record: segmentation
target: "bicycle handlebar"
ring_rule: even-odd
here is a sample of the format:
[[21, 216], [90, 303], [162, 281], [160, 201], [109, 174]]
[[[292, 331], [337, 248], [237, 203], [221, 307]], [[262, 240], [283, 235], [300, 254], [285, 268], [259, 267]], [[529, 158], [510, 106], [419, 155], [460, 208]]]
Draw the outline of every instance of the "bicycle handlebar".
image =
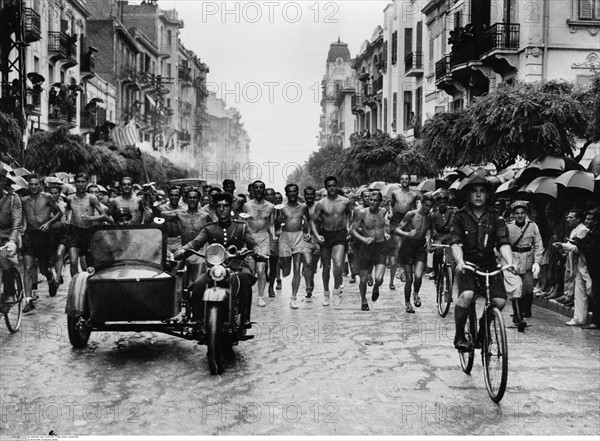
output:
[[451, 245], [445, 244], [440, 244], [432, 243], [431, 246], [431, 248], [451, 248]]
[[465, 262], [465, 264], [464, 268], [469, 270], [480, 276], [487, 277], [487, 276], [492, 277], [499, 274], [508, 269], [513, 267], [513, 265], [505, 265], [492, 272], [487, 272], [482, 269], [476, 265], [470, 262]]

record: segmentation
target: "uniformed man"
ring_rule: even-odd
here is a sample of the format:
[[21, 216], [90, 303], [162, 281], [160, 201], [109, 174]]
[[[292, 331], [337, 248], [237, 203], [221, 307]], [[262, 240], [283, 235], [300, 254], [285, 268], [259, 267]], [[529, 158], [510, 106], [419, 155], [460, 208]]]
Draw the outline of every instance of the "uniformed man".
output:
[[[434, 200], [437, 207], [437, 211], [431, 211], [429, 215], [431, 219], [432, 239], [434, 243], [450, 245], [451, 240], [451, 223], [455, 212], [454, 208], [448, 207], [449, 197], [449, 191], [444, 189], [438, 189], [433, 194]], [[434, 251], [433, 258], [433, 264], [435, 279], [437, 281], [437, 272], [443, 260], [443, 255], [447, 250], [439, 248]]]
[[3, 297], [2, 301], [10, 303], [15, 301], [15, 297], [14, 283], [15, 273], [12, 269], [18, 265], [17, 249], [21, 239], [22, 219], [22, 206], [20, 197], [12, 192], [10, 187], [13, 182], [6, 168], [1, 163], [0, 168], [0, 246], [5, 249], [0, 255], [0, 265], [2, 269]]
[[[469, 315], [469, 307], [475, 299], [476, 282], [476, 275], [465, 268], [467, 262], [471, 262], [480, 267], [485, 271], [492, 271], [496, 269], [496, 259], [494, 250], [498, 249], [507, 263], [512, 265], [512, 254], [506, 224], [503, 218], [490, 202], [492, 184], [483, 177], [477, 175], [469, 179], [464, 188], [469, 200], [462, 209], [457, 211], [452, 221], [452, 233], [451, 240], [453, 256], [457, 264], [456, 276], [459, 296], [455, 304], [455, 323], [456, 327], [454, 345], [460, 351], [469, 351], [473, 349], [473, 343], [465, 339], [464, 329]], [[502, 274], [497, 276], [490, 278], [490, 295], [492, 304], [501, 310], [505, 307], [506, 295]]]
[[538, 276], [544, 250], [541, 235], [537, 225], [527, 217], [528, 202], [519, 200], [514, 202], [510, 206], [513, 220], [507, 223], [510, 244], [512, 251], [513, 262], [515, 266], [515, 273], [509, 272], [504, 273], [505, 288], [513, 306], [513, 322], [517, 327], [519, 332], [523, 332], [527, 324], [522, 317], [531, 317], [531, 307], [533, 300], [534, 279]]
[[[175, 260], [180, 260], [191, 254], [190, 250], [198, 250], [208, 243], [219, 243], [227, 248], [234, 244], [240, 250], [245, 247], [254, 251], [260, 256], [260, 247], [253, 238], [249, 227], [244, 221], [232, 220], [231, 213], [233, 198], [231, 194], [223, 192], [213, 195], [213, 202], [219, 221], [206, 224], [197, 236], [174, 254]], [[238, 274], [240, 283], [238, 298], [240, 311], [242, 315], [242, 324], [248, 326], [250, 319], [250, 311], [252, 300], [252, 287], [257, 280], [251, 268], [244, 262], [241, 270]], [[192, 309], [194, 317], [202, 317], [202, 296], [206, 288], [209, 278], [208, 272], [204, 272], [193, 284]]]

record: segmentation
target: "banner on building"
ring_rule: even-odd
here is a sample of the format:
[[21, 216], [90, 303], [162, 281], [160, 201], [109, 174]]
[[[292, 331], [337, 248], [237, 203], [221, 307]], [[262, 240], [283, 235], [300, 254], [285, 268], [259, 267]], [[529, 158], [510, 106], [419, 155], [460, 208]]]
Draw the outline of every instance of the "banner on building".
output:
[[111, 132], [111, 136], [113, 140], [119, 147], [123, 148], [127, 146], [136, 145], [139, 143], [139, 137], [138, 130], [136, 126], [135, 118], [133, 118], [127, 123], [121, 122], [114, 127]]

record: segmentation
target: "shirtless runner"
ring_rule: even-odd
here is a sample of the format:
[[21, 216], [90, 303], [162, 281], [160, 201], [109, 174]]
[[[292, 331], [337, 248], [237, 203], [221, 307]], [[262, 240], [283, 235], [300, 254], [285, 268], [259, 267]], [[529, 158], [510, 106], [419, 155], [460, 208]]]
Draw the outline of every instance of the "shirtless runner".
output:
[[[311, 250], [311, 261], [310, 265], [305, 264], [304, 272], [306, 280], [306, 289], [305, 300], [312, 303], [314, 286], [314, 276], [317, 270], [320, 257], [320, 249], [316, 239], [313, 235], [309, 224], [309, 236], [306, 236], [305, 241], [305, 245]], [[306, 205], [309, 213], [309, 217], [312, 218], [316, 205], [315, 201], [316, 191], [312, 186], [308, 186], [303, 190]]]
[[285, 188], [285, 192], [288, 200], [281, 212], [283, 221], [281, 234], [279, 238], [279, 253], [282, 276], [287, 278], [293, 266], [291, 308], [297, 309], [297, 294], [301, 279], [301, 266], [304, 262], [304, 273], [305, 281], [308, 287], [309, 281], [309, 276], [312, 254], [311, 250], [307, 243], [310, 238], [308, 233], [303, 232], [303, 227], [310, 224], [310, 218], [308, 207], [304, 204], [298, 202], [299, 187], [295, 184], [288, 184]]
[[[65, 239], [65, 245], [69, 254], [70, 262], [70, 271], [72, 278], [79, 270], [79, 258], [88, 255], [90, 237], [89, 230], [96, 222], [103, 221], [110, 221], [110, 217], [105, 213], [99, 201], [95, 195], [87, 193], [87, 187], [88, 179], [86, 173], [78, 173], [75, 178], [76, 193], [69, 195], [66, 200], [66, 217], [68, 224]], [[86, 266], [82, 263], [81, 267], [84, 271]], [[98, 215], [94, 214], [97, 211]]]
[[[261, 181], [255, 181], [253, 184], [254, 198], [244, 204], [242, 211], [248, 215], [247, 222], [254, 239], [260, 247], [262, 256], [270, 256], [272, 238], [274, 237], [274, 221], [275, 211], [273, 205], [264, 199], [265, 184]], [[258, 278], [257, 284], [258, 292], [258, 296], [257, 305], [263, 307], [267, 305], [263, 298], [266, 285], [266, 262], [256, 262], [256, 274]]]
[[[159, 211], [162, 209], [154, 207], [153, 212], [155, 216], [164, 218], [167, 221], [177, 221], [179, 225], [179, 230], [181, 234], [181, 244], [185, 245], [197, 236], [204, 227], [206, 225], [212, 221], [208, 214], [199, 209], [199, 203], [201, 196], [199, 190], [193, 189], [187, 193], [187, 209], [165, 210]], [[188, 267], [189, 273], [188, 280], [190, 283], [196, 280], [204, 270], [205, 261], [197, 255], [191, 255], [184, 261]]]
[[[400, 184], [401, 188], [392, 192], [391, 199], [390, 228], [390, 232], [394, 231], [402, 221], [405, 215], [411, 210], [417, 207], [416, 203], [420, 196], [417, 192], [409, 189], [410, 179], [410, 175], [406, 173], [402, 173], [400, 177]], [[390, 267], [390, 279], [389, 288], [395, 291], [394, 279], [398, 265], [398, 256], [402, 241], [402, 237], [397, 236], [393, 236], [393, 242], [389, 248], [390, 252], [388, 263]], [[404, 276], [402, 268], [401, 269], [400, 277]]]
[[109, 216], [113, 217], [119, 208], [129, 208], [132, 216], [131, 225], [136, 225], [143, 224], [145, 220], [145, 207], [142, 199], [133, 194], [133, 179], [129, 177], [123, 177], [120, 182], [121, 190], [121, 195], [111, 200], [108, 211]]
[[421, 302], [419, 292], [422, 282], [422, 278], [426, 268], [427, 256], [430, 246], [427, 236], [431, 226], [431, 219], [428, 215], [434, 200], [429, 192], [423, 196], [421, 207], [416, 210], [409, 211], [400, 224], [394, 231], [394, 233], [403, 237], [402, 243], [399, 254], [399, 260], [404, 269], [406, 280], [404, 290], [406, 312], [411, 313], [415, 312], [411, 305], [411, 290], [413, 286], [413, 265], [414, 267], [414, 303], [416, 307], [421, 307]]
[[50, 260], [53, 249], [52, 245], [51, 226], [61, 218], [63, 213], [51, 195], [41, 191], [40, 179], [37, 174], [32, 174], [27, 178], [30, 195], [22, 198], [22, 206], [26, 227], [23, 237], [21, 253], [24, 261], [24, 280], [25, 306], [22, 312], [29, 312], [35, 308], [32, 297], [32, 285], [37, 282], [36, 257], [39, 261], [39, 269], [48, 281], [50, 297], [56, 295], [58, 287], [58, 282], [54, 280], [53, 274], [50, 268]]
[[[322, 275], [324, 293], [323, 306], [329, 306], [330, 295], [329, 286], [331, 263], [333, 259], [334, 293], [334, 304], [340, 301], [343, 267], [345, 256], [345, 249], [350, 225], [351, 203], [349, 199], [339, 195], [337, 189], [337, 178], [330, 176], [323, 181], [328, 195], [317, 203], [311, 221], [311, 227], [320, 247], [323, 268]], [[320, 228], [316, 227], [320, 222]]]
[[[180, 221], [175, 217], [165, 217], [165, 226], [167, 234], [167, 248], [169, 252], [174, 253], [181, 248], [181, 228]], [[173, 185], [169, 190], [168, 198], [167, 202], [158, 206], [158, 210], [161, 212], [167, 211], [172, 212], [180, 208], [179, 204], [181, 197], [181, 193], [179, 187]], [[156, 214], [154, 209], [152, 209], [154, 216]]]
[[386, 209], [381, 207], [382, 195], [378, 190], [372, 190], [369, 196], [369, 204], [367, 208], [361, 208], [354, 212], [354, 216], [351, 233], [360, 243], [356, 256], [360, 279], [359, 286], [362, 303], [361, 309], [366, 312], [370, 309], [366, 298], [367, 282], [374, 267], [374, 284], [371, 298], [374, 303], [379, 297], [379, 287], [382, 285], [386, 267], [387, 249], [386, 242], [390, 239], [390, 235], [386, 233]]

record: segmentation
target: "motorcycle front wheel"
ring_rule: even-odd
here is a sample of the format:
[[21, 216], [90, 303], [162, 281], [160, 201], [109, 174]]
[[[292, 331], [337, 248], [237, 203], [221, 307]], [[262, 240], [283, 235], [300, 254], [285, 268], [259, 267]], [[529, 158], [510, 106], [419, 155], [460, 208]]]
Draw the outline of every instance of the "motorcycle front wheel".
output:
[[209, 368], [211, 375], [218, 375], [222, 374], [224, 370], [223, 365], [223, 346], [222, 325], [223, 321], [221, 316], [222, 312], [219, 304], [213, 303], [208, 303], [206, 307], [206, 328], [208, 352], [207, 355]]

